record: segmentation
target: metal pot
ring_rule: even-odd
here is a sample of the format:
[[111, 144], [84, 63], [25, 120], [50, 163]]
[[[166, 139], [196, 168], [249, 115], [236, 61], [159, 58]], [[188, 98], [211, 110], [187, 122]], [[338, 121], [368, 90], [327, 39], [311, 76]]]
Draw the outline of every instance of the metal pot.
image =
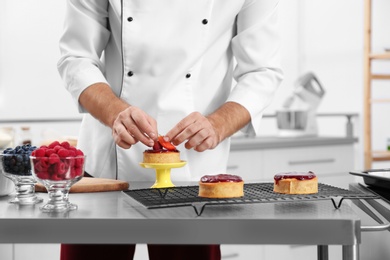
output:
[[307, 125], [308, 117], [308, 111], [306, 110], [291, 110], [285, 109], [287, 110], [282, 110], [276, 111], [276, 113], [277, 125], [279, 129], [288, 130], [305, 130]]

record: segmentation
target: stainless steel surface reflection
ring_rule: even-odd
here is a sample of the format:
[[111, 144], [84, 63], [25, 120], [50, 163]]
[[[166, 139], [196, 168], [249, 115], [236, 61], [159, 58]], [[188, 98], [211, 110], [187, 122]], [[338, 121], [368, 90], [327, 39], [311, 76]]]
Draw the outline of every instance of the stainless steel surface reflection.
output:
[[[0, 243], [106, 243], [173, 244], [265, 244], [316, 245], [320, 248], [326, 249], [326, 245], [339, 245], [343, 247], [343, 251], [351, 251], [360, 245], [360, 219], [347, 202], [340, 209], [336, 210], [330, 201], [273, 203], [245, 205], [219, 205], [207, 207], [201, 216], [196, 216], [192, 207], [176, 207], [148, 210], [123, 193], [117, 192], [83, 193], [71, 193], [69, 198], [79, 206], [77, 210], [61, 213], [45, 213], [40, 211], [38, 206], [22, 207], [18, 205], [9, 204], [6, 197], [0, 197]], [[150, 182], [143, 185], [135, 185], [131, 183], [130, 188], [143, 188], [150, 187]], [[47, 201], [47, 193], [39, 194]], [[349, 257], [343, 257], [344, 260], [353, 260]]]

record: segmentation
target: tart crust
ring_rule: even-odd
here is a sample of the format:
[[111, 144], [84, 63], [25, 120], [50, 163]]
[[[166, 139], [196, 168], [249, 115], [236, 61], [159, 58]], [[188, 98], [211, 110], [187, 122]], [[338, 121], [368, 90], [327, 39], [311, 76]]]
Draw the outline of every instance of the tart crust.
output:
[[209, 183], [199, 182], [199, 197], [212, 198], [227, 198], [242, 197], [244, 194], [244, 183], [245, 182], [242, 181], [238, 182], [221, 182]]
[[143, 162], [146, 163], [176, 163], [181, 162], [180, 155], [181, 154], [177, 151], [173, 151], [155, 152], [146, 152], [146, 150], [143, 154]]
[[318, 179], [319, 178], [315, 177], [311, 179], [309, 179], [299, 180], [295, 178], [287, 178], [279, 180], [274, 180], [274, 192], [285, 194], [313, 194], [318, 193]]

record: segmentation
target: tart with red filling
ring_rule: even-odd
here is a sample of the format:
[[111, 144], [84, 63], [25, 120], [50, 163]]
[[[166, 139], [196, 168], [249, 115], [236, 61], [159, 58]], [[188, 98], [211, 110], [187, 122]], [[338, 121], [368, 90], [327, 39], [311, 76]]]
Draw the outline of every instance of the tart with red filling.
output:
[[199, 192], [198, 196], [208, 198], [231, 198], [240, 197], [244, 196], [244, 182], [240, 176], [228, 174], [219, 174], [217, 175], [206, 175], [201, 178], [199, 182]]
[[152, 149], [145, 150], [143, 154], [143, 163], [176, 163], [181, 162], [180, 155], [180, 153], [173, 144], [164, 140], [163, 136], [159, 136]]
[[274, 176], [274, 192], [278, 193], [287, 194], [313, 194], [318, 193], [318, 178], [313, 172], [309, 171], [310, 172], [295, 172], [279, 173]]

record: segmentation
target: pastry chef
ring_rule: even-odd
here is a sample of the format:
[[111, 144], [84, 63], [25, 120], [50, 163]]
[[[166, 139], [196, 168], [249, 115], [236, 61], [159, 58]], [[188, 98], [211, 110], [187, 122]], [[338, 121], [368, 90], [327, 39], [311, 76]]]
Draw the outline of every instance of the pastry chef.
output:
[[[60, 40], [61, 57], [58, 63], [58, 70], [83, 117], [78, 144], [88, 157], [86, 161], [86, 172], [95, 177], [119, 179], [130, 181], [154, 181], [155, 175], [139, 166], [144, 150], [151, 147], [159, 134], [176, 145], [187, 165], [172, 172], [172, 181], [197, 181], [202, 175], [226, 172], [231, 135], [240, 130], [252, 136], [259, 133], [262, 114], [272, 98], [283, 77], [280, 67], [280, 44], [278, 34], [278, 0], [88, 0], [68, 0], [63, 34]], [[198, 255], [195, 259], [218, 259], [219, 249], [211, 248], [210, 258]], [[192, 252], [187, 250], [182, 258], [191, 259]], [[67, 258], [64, 253], [62, 259], [79, 259], [74, 256]]]

